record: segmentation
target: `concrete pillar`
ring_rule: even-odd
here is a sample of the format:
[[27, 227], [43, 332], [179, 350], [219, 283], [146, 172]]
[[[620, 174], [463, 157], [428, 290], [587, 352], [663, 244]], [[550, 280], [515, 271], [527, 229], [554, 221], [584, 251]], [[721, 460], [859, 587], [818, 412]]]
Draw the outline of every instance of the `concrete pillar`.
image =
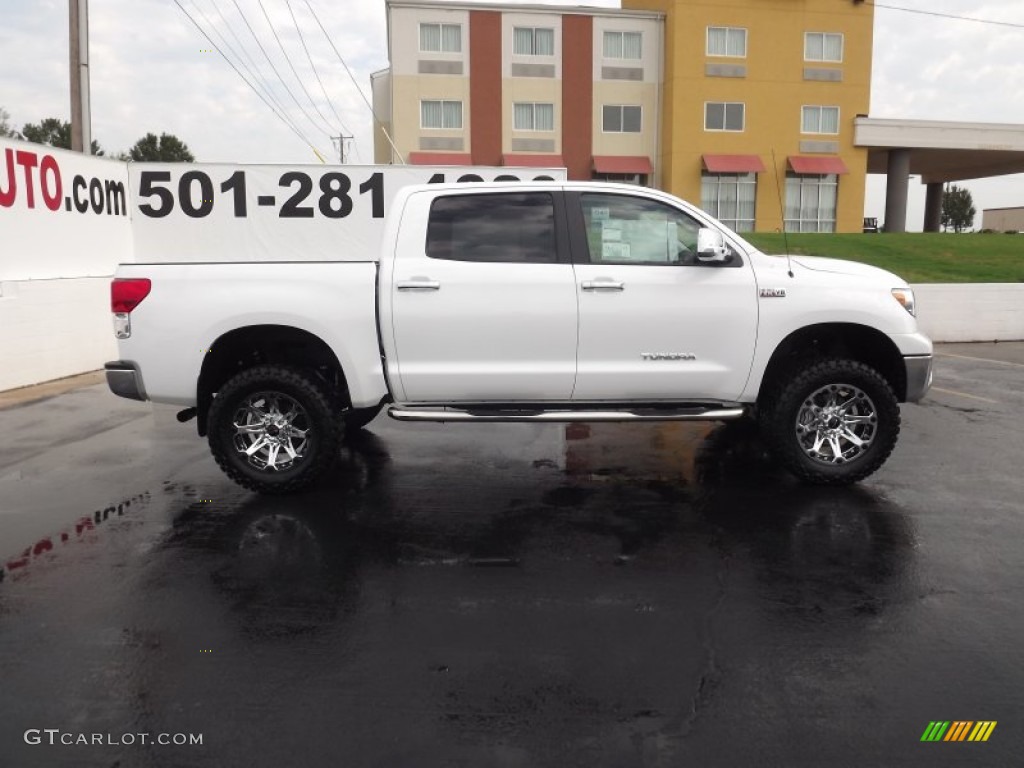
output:
[[926, 198], [923, 228], [923, 232], [939, 232], [941, 228], [942, 200], [944, 184], [940, 182], [926, 184]]
[[909, 181], [910, 159], [910, 151], [905, 149], [891, 149], [888, 153], [886, 200], [884, 227], [886, 232], [906, 232], [906, 216]]

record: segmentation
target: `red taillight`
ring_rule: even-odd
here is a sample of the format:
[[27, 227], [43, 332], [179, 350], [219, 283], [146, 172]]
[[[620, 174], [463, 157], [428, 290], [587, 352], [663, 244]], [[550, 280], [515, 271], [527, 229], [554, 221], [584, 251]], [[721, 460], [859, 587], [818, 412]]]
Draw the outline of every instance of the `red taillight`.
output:
[[116, 313], [129, 313], [141, 303], [151, 291], [151, 280], [147, 278], [115, 278], [111, 285], [111, 312]]

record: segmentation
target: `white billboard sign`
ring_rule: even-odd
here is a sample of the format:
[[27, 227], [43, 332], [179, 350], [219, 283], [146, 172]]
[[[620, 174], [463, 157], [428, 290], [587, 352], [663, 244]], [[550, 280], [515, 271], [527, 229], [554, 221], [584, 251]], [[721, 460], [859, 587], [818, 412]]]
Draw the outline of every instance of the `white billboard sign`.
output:
[[401, 166], [252, 165], [218, 164], [143, 163], [129, 165], [136, 262], [278, 261], [364, 261], [378, 259], [385, 215], [398, 190], [405, 185], [444, 182], [554, 180], [565, 179], [564, 169]]
[[117, 264], [132, 259], [127, 167], [124, 163], [0, 137], [0, 280], [11, 281], [112, 275]]
[[0, 139], [0, 281], [111, 276], [119, 263], [168, 263], [246, 261], [364, 261], [378, 259], [384, 218], [399, 188], [411, 184], [446, 182], [565, 180], [565, 169], [480, 167], [269, 165], [157, 163], [126, 163], [9, 139]]

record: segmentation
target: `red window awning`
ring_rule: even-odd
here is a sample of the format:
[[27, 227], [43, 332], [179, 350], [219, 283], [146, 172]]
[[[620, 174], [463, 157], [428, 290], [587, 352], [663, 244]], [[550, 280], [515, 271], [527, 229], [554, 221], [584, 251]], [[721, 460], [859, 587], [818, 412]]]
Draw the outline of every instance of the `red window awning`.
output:
[[516, 167], [565, 168], [564, 158], [560, 155], [552, 154], [504, 154], [502, 157], [503, 166]]
[[797, 174], [823, 175], [830, 174], [847, 174], [849, 170], [841, 158], [833, 156], [788, 156], [788, 163], [791, 170]]
[[472, 156], [468, 153], [419, 152], [410, 152], [408, 156], [409, 163], [415, 165], [461, 166], [472, 165]]
[[764, 163], [758, 155], [740, 155], [706, 154], [702, 156], [704, 168], [711, 173], [760, 173], [766, 170]]
[[650, 160], [647, 156], [593, 156], [593, 169], [596, 173], [625, 175], [636, 174], [649, 175], [653, 173], [653, 167]]

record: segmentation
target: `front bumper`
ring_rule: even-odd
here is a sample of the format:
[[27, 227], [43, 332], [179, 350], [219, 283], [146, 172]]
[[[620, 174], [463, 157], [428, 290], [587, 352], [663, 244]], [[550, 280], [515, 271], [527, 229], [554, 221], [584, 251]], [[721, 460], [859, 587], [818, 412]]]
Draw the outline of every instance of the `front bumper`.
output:
[[134, 363], [122, 361], [114, 361], [105, 364], [106, 379], [109, 388], [114, 394], [125, 398], [143, 401], [147, 400], [141, 374], [137, 367]]
[[932, 384], [933, 374], [933, 355], [916, 355], [904, 357], [906, 373], [906, 402], [917, 402], [924, 396]]

